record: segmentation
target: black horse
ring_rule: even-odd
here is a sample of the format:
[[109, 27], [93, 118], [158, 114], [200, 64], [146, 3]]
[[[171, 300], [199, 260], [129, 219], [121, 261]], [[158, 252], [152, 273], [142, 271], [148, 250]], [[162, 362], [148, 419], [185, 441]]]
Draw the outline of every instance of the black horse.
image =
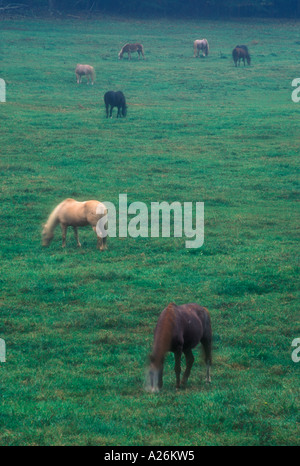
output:
[[[127, 107], [125, 97], [123, 93], [124, 92], [118, 91], [117, 92], [111, 91], [107, 91], [104, 96], [104, 100], [106, 108], [106, 115], [108, 119], [108, 116], [112, 117], [112, 111], [114, 107], [118, 107], [117, 118], [122, 115], [124, 118], [125, 117], [127, 113]], [[110, 112], [109, 109], [109, 105], [110, 107]]]

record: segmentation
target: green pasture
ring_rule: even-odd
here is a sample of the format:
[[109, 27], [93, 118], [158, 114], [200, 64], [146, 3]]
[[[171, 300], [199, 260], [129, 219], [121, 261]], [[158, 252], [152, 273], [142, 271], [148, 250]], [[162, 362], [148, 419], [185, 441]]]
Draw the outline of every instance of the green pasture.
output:
[[[200, 21], [136, 20], [102, 17], [86, 20], [69, 17], [63, 20], [28, 19], [2, 20], [0, 26], [0, 77], [6, 81], [6, 103], [0, 103], [1, 152], [1, 260], [0, 337], [6, 342], [6, 362], [0, 362], [0, 445], [167, 445], [186, 446], [209, 445], [299, 445], [299, 365], [291, 360], [293, 338], [299, 337], [297, 226], [299, 222], [299, 105], [291, 100], [292, 80], [300, 75], [299, 23], [291, 21]], [[107, 252], [96, 251], [96, 237], [90, 228], [79, 229], [82, 248], [77, 250], [72, 230], [68, 234], [66, 250], [62, 250], [60, 228], [48, 249], [41, 247], [41, 228], [53, 208], [67, 196], [80, 200], [95, 199], [116, 203], [123, 192], [130, 202], [135, 202], [205, 202], [205, 243], [200, 249], [185, 249], [185, 238], [109, 238]], [[178, 304], [193, 302], [206, 306], [211, 314], [213, 333], [212, 383], [207, 387], [201, 349], [195, 349], [195, 363], [186, 389], [176, 391], [173, 354], [166, 357], [163, 390], [157, 395], [145, 393], [143, 384], [156, 321], [161, 312], [171, 300]], [[103, 101], [104, 91], [122, 89], [128, 101], [128, 116], [123, 119], [106, 119]], [[94, 65], [97, 76], [95, 86], [77, 85], [74, 72], [77, 62]], [[127, 42], [142, 42], [147, 59], [118, 60], [119, 49]], [[234, 68], [231, 50], [240, 43], [249, 45], [252, 66]], [[193, 59], [193, 40], [206, 37], [211, 45], [208, 58]]]

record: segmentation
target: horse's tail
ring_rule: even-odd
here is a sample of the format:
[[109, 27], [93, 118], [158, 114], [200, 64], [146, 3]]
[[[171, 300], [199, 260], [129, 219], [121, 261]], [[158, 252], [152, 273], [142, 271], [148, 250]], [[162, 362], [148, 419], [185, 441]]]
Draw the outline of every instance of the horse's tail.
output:
[[206, 57], [209, 53], [209, 44], [207, 40], [206, 41]]
[[165, 355], [171, 348], [171, 343], [173, 334], [173, 330], [175, 322], [175, 316], [174, 303], [170, 303], [164, 311], [159, 319], [155, 332], [154, 351], [153, 355], [158, 362], [163, 360]]
[[95, 82], [96, 77], [96, 73], [94, 67], [91, 67], [91, 70], [92, 82]]

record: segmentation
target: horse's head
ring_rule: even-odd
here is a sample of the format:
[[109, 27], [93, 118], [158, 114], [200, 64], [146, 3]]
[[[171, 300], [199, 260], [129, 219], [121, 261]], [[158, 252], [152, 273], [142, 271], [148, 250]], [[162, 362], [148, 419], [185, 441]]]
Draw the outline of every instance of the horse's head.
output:
[[121, 59], [122, 59], [123, 55], [123, 51], [121, 50], [118, 55], [118, 58]]
[[148, 372], [146, 384], [146, 390], [149, 392], [154, 393], [158, 393], [162, 387], [163, 383], [163, 361], [162, 361], [158, 363], [157, 362], [153, 355], [151, 355], [150, 358], [150, 366]]
[[54, 236], [54, 234], [52, 232], [50, 233], [46, 225], [45, 224], [42, 233], [42, 245], [45, 247], [49, 245], [52, 240]]
[[250, 55], [247, 55], [247, 62], [249, 66], [251, 64], [251, 60]]

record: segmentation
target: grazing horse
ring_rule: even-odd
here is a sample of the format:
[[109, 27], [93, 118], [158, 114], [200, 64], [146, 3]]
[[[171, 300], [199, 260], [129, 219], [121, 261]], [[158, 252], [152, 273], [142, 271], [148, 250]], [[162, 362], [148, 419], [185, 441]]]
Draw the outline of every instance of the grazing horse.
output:
[[[151, 356], [150, 357], [150, 366], [146, 390], [153, 392], [158, 392], [161, 388], [163, 384], [163, 366], [166, 353], [170, 351], [174, 353], [175, 359], [176, 388], [186, 385], [194, 360], [192, 350], [200, 341], [204, 349], [206, 365], [207, 364], [206, 381], [210, 382], [211, 349], [212, 339], [212, 334], [210, 316], [206, 308], [194, 303], [177, 306], [176, 304], [170, 303], [162, 312], [157, 323], [154, 334], [154, 342]], [[180, 383], [181, 363], [181, 356], [183, 352], [186, 360], [186, 369]]]
[[[116, 92], [112, 91], [107, 91], [104, 96], [104, 100], [106, 108], [106, 115], [108, 119], [108, 116], [112, 117], [112, 111], [114, 107], [118, 107], [117, 118], [121, 116], [121, 112], [122, 110], [122, 115], [124, 118], [126, 116], [127, 112], [126, 100], [124, 95], [123, 92], [119, 91]], [[110, 112], [109, 109], [109, 105], [110, 107]]]
[[138, 43], [133, 44], [129, 43], [128, 43], [123, 46], [118, 55], [119, 59], [122, 59], [124, 53], [128, 53], [128, 57], [129, 61], [131, 58], [131, 52], [138, 52], [138, 57], [140, 60], [140, 55], [141, 53], [143, 57], [145, 60], [143, 45]]
[[91, 225], [98, 238], [97, 242], [97, 246], [101, 251], [106, 249], [106, 236], [103, 237], [99, 236], [99, 229], [96, 230], [97, 223], [107, 212], [106, 206], [97, 200], [90, 200], [83, 202], [79, 202], [73, 199], [69, 198], [57, 205], [50, 215], [43, 229], [42, 236], [42, 242], [43, 246], [48, 246], [54, 237], [54, 230], [59, 223], [62, 231], [62, 247], [66, 247], [66, 235], [68, 226], [72, 226], [73, 228], [78, 247], [82, 247], [79, 241], [77, 227], [82, 226]]
[[87, 65], [77, 64], [75, 71], [76, 76], [77, 80], [77, 83], [80, 84], [82, 80], [82, 76], [85, 75], [87, 76], [87, 85], [91, 80], [91, 84], [93, 85], [95, 80], [95, 71], [93, 67], [89, 65]]
[[203, 55], [203, 56], [207, 56], [209, 52], [209, 45], [207, 39], [203, 39], [201, 40], [195, 40], [194, 43], [194, 57], [199, 57], [200, 50], [202, 51]]
[[251, 61], [250, 55], [248, 50], [247, 46], [243, 45], [239, 46], [238, 44], [233, 50], [232, 54], [235, 65], [237, 68], [237, 64], [238, 62], [240, 67], [240, 61], [243, 60], [245, 67], [245, 58], [247, 61], [248, 65], [250, 65]]

